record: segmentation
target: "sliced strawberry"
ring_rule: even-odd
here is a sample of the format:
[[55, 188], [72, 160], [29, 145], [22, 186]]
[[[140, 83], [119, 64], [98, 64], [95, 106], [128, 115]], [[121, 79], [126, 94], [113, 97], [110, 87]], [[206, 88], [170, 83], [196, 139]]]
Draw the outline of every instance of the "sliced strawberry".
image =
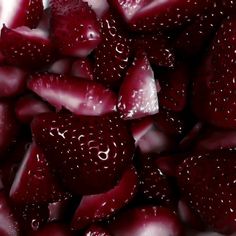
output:
[[134, 1], [124, 0], [109, 0], [109, 2], [120, 14], [132, 29], [139, 31], [147, 31], [151, 32], [160, 30], [161, 29], [167, 29], [175, 27], [178, 27], [195, 18], [197, 14], [199, 14], [207, 9], [207, 8], [213, 6], [212, 1], [206, 0], [201, 0], [197, 2], [191, 2], [188, 0], [163, 1], [147, 0]]
[[41, 229], [29, 235], [32, 236], [72, 236], [72, 232], [64, 226], [60, 224], [49, 224], [47, 225]]
[[128, 33], [124, 30], [122, 25], [116, 17], [109, 12], [107, 12], [100, 21], [102, 38], [103, 38], [101, 43], [94, 52], [95, 61], [94, 62], [94, 79], [108, 86], [115, 87], [119, 87], [120, 83], [125, 75], [129, 62], [131, 51], [131, 39], [128, 37]]
[[173, 70], [171, 70], [159, 76], [158, 79], [160, 83], [161, 89], [160, 93], [158, 94], [160, 105], [161, 106], [169, 110], [176, 112], [182, 111], [185, 107], [187, 102], [187, 96], [189, 80], [189, 75], [188, 68], [185, 64], [180, 64]]
[[91, 8], [92, 8], [95, 13], [96, 13], [97, 17], [101, 18], [109, 9], [109, 6], [107, 0], [98, 1], [96, 0], [84, 0], [85, 3], [86, 1]]
[[169, 67], [173, 67], [175, 63], [175, 57], [173, 49], [170, 47], [170, 43], [168, 42], [168, 38], [162, 34], [142, 34], [142, 35], [136, 38], [136, 47], [140, 48], [145, 51], [149, 60], [151, 64], [153, 64], [157, 66]]
[[41, 203], [47, 203], [58, 200], [64, 198], [63, 193], [59, 187], [52, 174], [50, 171], [47, 160], [46, 160], [45, 156], [40, 149], [34, 144], [32, 144], [27, 151], [23, 160], [17, 172], [13, 183], [10, 192], [10, 198], [15, 202], [24, 204]]
[[17, 0], [19, 1], [12, 0], [4, 1], [6, 0], [1, 0], [0, 3], [0, 25], [6, 24], [8, 26], [6, 27], [15, 28], [21, 26], [28, 26], [31, 28], [35, 28], [38, 24], [40, 20], [43, 13], [43, 5], [42, 0]]
[[117, 98], [115, 93], [101, 85], [95, 82], [84, 79], [74, 77], [58, 75], [54, 74], [34, 74], [28, 84], [29, 88], [58, 109], [60, 111], [63, 107], [78, 115], [87, 115], [96, 116], [116, 111]]
[[73, 62], [71, 70], [71, 75], [74, 76], [86, 79], [93, 80], [93, 66], [90, 60], [88, 59], [78, 59]]
[[67, 58], [62, 58], [64, 59], [60, 59], [56, 61], [48, 68], [48, 72], [57, 74], [68, 75], [70, 72], [72, 64], [72, 60]]
[[1, 66], [0, 69], [0, 97], [10, 97], [18, 95], [23, 92], [26, 88], [26, 82], [27, 76], [26, 71], [20, 69], [15, 67], [7, 66]]
[[73, 0], [69, 1], [65, 0], [51, 0], [51, 10], [52, 14], [51, 19], [51, 35], [53, 39], [54, 43], [61, 54], [69, 56], [81, 57], [85, 57], [92, 52], [91, 51], [97, 47], [101, 40], [100, 34], [100, 30], [96, 15], [90, 7], [86, 3], [81, 0]]
[[19, 98], [19, 99], [16, 103], [15, 110], [16, 116], [19, 121], [23, 123], [30, 123], [36, 115], [43, 113], [45, 113], [51, 111], [51, 107], [46, 103], [41, 100], [40, 99], [30, 95], [26, 95]]
[[37, 68], [50, 63], [54, 57], [53, 47], [50, 41], [45, 34], [41, 30], [37, 29], [32, 30], [27, 27], [21, 27], [14, 29], [10, 29], [5, 26], [4, 25], [1, 31], [1, 36], [2, 52], [8, 62], [13, 65], [24, 67], [31, 69], [37, 67]]
[[3, 192], [0, 192], [0, 231], [0, 235], [3, 236], [18, 236], [20, 231], [19, 224], [16, 220], [14, 216], [10, 204], [9, 206], [9, 201], [6, 196]]
[[158, 113], [159, 109], [158, 99], [157, 95], [157, 91], [153, 71], [145, 54], [141, 53], [136, 56], [132, 65], [129, 69], [120, 88], [118, 102], [118, 108], [122, 118], [127, 120], [128, 119], [136, 119], [151, 115]]
[[81, 229], [90, 224], [99, 221], [106, 219], [126, 205], [134, 196], [136, 192], [137, 188], [138, 179], [137, 178], [137, 174], [134, 168], [133, 168], [126, 171], [117, 185], [112, 189], [107, 192], [95, 195], [83, 196], [81, 201], [75, 213], [74, 217], [72, 221], [72, 228], [77, 230]]
[[88, 228], [84, 234], [84, 236], [111, 236], [111, 234], [103, 227], [102, 226], [93, 224], [94, 225], [92, 225]]
[[133, 235], [147, 235], [152, 236], [163, 235], [180, 236], [184, 235], [182, 226], [179, 220], [175, 214], [170, 210], [166, 208], [153, 206], [146, 206], [148, 207], [143, 207], [131, 209], [128, 210], [119, 215], [115, 220], [109, 227], [110, 231], [111, 231], [112, 235], [116, 236], [120, 235], [124, 236]]
[[199, 215], [205, 224], [220, 232], [228, 234], [232, 233], [236, 231], [236, 211], [235, 213], [236, 205], [236, 191], [235, 187], [236, 171], [235, 173], [236, 164], [235, 153], [231, 152], [222, 152], [218, 151], [211, 154], [207, 153], [200, 155], [191, 155], [179, 166], [179, 172], [178, 181], [182, 191], [182, 193], [185, 197], [188, 203]]
[[129, 164], [131, 164], [134, 151], [134, 141], [131, 132], [127, 129], [126, 124], [115, 114], [100, 116], [80, 116], [76, 117], [72, 115], [50, 113], [46, 114], [42, 114], [35, 118], [32, 124], [32, 132], [36, 143], [40, 146], [47, 156], [49, 161], [54, 169], [60, 175], [62, 180], [71, 191], [78, 194], [97, 194], [108, 190], [114, 186], [121, 176]]

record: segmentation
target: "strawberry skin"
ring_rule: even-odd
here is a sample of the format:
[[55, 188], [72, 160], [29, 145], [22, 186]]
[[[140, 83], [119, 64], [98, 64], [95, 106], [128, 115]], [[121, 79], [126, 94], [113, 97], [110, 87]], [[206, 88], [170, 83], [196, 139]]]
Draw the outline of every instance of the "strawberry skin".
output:
[[183, 194], [192, 208], [196, 211], [204, 222], [215, 230], [227, 234], [232, 233], [236, 231], [236, 187], [235, 183], [236, 175], [235, 169], [236, 165], [235, 153], [227, 151], [223, 152], [218, 151], [213, 153], [207, 153], [200, 155], [194, 155], [190, 156], [179, 166], [178, 173], [178, 182]]
[[49, 162], [56, 172], [60, 175], [62, 180], [71, 191], [75, 193], [84, 195], [100, 193], [110, 189], [115, 185], [129, 164], [131, 164], [134, 150], [134, 141], [132, 135], [127, 128], [125, 123], [115, 114], [106, 115], [97, 117], [91, 116], [80, 116], [76, 117], [69, 114], [46, 113], [40, 115], [33, 120], [32, 125], [32, 131], [35, 141], [43, 150]]
[[51, 35], [56, 46], [60, 53], [64, 55], [79, 57], [85, 57], [90, 54], [93, 49], [97, 47], [101, 40], [100, 34], [100, 30], [96, 15], [86, 2], [84, 2], [81, 0], [73, 0], [69, 1], [65, 0], [50, 0], [52, 16], [51, 17]]

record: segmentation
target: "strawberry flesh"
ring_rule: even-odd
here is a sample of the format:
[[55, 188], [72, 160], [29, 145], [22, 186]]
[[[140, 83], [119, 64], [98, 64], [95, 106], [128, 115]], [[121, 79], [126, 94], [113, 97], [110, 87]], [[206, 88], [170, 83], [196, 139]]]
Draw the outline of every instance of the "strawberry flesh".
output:
[[78, 59], [74, 61], [71, 68], [71, 75], [74, 76], [90, 80], [93, 80], [93, 66], [90, 60], [88, 59]]

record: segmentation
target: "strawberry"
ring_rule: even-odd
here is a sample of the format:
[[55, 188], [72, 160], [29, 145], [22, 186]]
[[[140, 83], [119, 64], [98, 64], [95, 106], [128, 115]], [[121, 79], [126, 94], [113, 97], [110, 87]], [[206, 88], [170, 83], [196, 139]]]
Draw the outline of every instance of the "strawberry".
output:
[[109, 2], [113, 7], [123, 18], [131, 28], [137, 31], [141, 31], [150, 32], [177, 27], [181, 26], [187, 22], [191, 21], [195, 18], [197, 14], [204, 12], [207, 8], [212, 7], [214, 1], [206, 0], [202, 0], [194, 2], [187, 0], [180, 0], [172, 1], [168, 0], [164, 2], [163, 1], [145, 0], [136, 1], [122, 0], [109, 0]]
[[85, 236], [111, 236], [111, 234], [103, 227], [102, 226], [93, 224], [93, 225], [90, 226], [86, 231], [84, 235]]
[[167, 71], [169, 72], [163, 74], [158, 77], [160, 83], [161, 89], [159, 94], [158, 94], [160, 105], [164, 108], [175, 112], [179, 112], [183, 110], [185, 108], [187, 101], [187, 96], [189, 80], [189, 74], [187, 66], [183, 64], [179, 64], [174, 70]]
[[126, 205], [134, 196], [136, 192], [138, 179], [137, 178], [137, 174], [134, 168], [131, 168], [126, 171], [117, 185], [112, 189], [104, 193], [93, 195], [83, 196], [81, 201], [76, 211], [72, 221], [72, 228], [77, 230], [81, 229], [90, 224], [99, 221], [106, 219]]
[[68, 114], [45, 113], [40, 115], [33, 120], [32, 125], [32, 131], [35, 142], [41, 147], [52, 167], [60, 176], [62, 180], [71, 191], [77, 194], [95, 194], [103, 192], [110, 189], [115, 185], [129, 164], [131, 164], [134, 151], [134, 140], [125, 123], [116, 114], [112, 114], [100, 116], [76, 116]]
[[21, 26], [27, 26], [31, 28], [35, 28], [38, 24], [40, 20], [43, 13], [43, 5], [42, 0], [17, 0], [19, 1], [12, 0], [4, 1], [6, 0], [1, 0], [0, 3], [0, 25], [6, 24], [8, 26], [6, 27], [15, 28]]
[[86, 58], [87, 59], [78, 59], [73, 62], [71, 69], [71, 75], [74, 76], [91, 80], [93, 80], [93, 66], [90, 60]]
[[154, 78], [154, 74], [147, 58], [145, 54], [141, 53], [136, 56], [132, 65], [128, 70], [120, 89], [119, 93], [118, 102], [118, 108], [122, 118], [125, 119], [136, 119], [151, 115], [158, 113], [159, 109], [158, 101], [157, 92], [156, 86]]
[[100, 1], [94, 0], [85, 0], [83, 1], [88, 3], [88, 4], [93, 10], [96, 14], [98, 18], [100, 18], [108, 11], [109, 7], [107, 0]]
[[133, 235], [147, 235], [151, 236], [158, 235], [163, 235], [180, 236], [184, 235], [183, 228], [178, 218], [172, 211], [168, 209], [163, 207], [149, 206], [134, 208], [125, 211], [118, 216], [117, 217], [114, 222], [113, 222], [108, 226], [113, 236], [117, 236], [120, 235], [124, 236]]
[[27, 204], [38, 203], [43, 203], [58, 200], [63, 198], [63, 194], [49, 169], [47, 160], [46, 160], [44, 155], [40, 149], [34, 144], [32, 144], [27, 151], [23, 160], [17, 172], [10, 191], [10, 197], [14, 202]]
[[116, 17], [112, 13], [108, 12], [103, 17], [100, 21], [101, 29], [102, 41], [101, 43], [94, 52], [94, 79], [108, 86], [113, 87], [119, 87], [120, 83], [122, 80], [126, 72], [128, 66], [131, 53], [131, 40], [129, 36], [128, 38], [128, 33], [124, 30], [122, 25]]
[[66, 229], [68, 228], [64, 226], [59, 224], [49, 224], [45, 226], [41, 229], [40, 229], [37, 231], [29, 235], [32, 236], [50, 236], [48, 235], [55, 236], [72, 236], [72, 234], [69, 229]]
[[236, 176], [235, 172], [236, 164], [235, 153], [227, 151], [223, 152], [218, 151], [213, 153], [206, 153], [198, 155], [191, 155], [179, 166], [178, 173], [178, 182], [182, 192], [188, 203], [207, 225], [220, 232], [227, 234], [232, 233], [236, 231], [236, 211], [235, 213], [236, 205], [236, 193], [235, 182]]
[[41, 30], [37, 29], [32, 30], [27, 27], [21, 27], [14, 29], [9, 29], [4, 25], [1, 31], [1, 36], [2, 52], [5, 57], [6, 61], [11, 64], [16, 66], [25, 67], [31, 70], [33, 68], [37, 68], [47, 64], [51, 63], [54, 57], [54, 52], [53, 47], [50, 41], [45, 34]]
[[102, 85], [92, 81], [75, 77], [59, 75], [55, 74], [40, 73], [31, 76], [31, 79], [28, 84], [28, 88], [30, 89], [59, 110], [60, 110], [64, 107], [72, 112], [77, 115], [85, 115], [98, 116], [106, 113], [110, 113], [116, 110], [117, 99], [116, 94]]
[[69, 1], [65, 0], [50, 0], [51, 8], [51, 35], [54, 43], [59, 52], [64, 55], [78, 57], [85, 57], [90, 54], [93, 49], [97, 47], [101, 40], [100, 34], [100, 30], [96, 15], [93, 10], [89, 7], [87, 3], [80, 0], [73, 0]]

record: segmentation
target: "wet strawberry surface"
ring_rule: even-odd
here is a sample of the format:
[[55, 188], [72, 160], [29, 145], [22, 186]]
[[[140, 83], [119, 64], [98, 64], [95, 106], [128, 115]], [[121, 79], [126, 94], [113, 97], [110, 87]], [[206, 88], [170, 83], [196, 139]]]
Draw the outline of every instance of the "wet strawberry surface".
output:
[[0, 236], [213, 236], [236, 236], [236, 60], [236, 1], [232, 0], [99, 0], [0, 0], [0, 201]]

